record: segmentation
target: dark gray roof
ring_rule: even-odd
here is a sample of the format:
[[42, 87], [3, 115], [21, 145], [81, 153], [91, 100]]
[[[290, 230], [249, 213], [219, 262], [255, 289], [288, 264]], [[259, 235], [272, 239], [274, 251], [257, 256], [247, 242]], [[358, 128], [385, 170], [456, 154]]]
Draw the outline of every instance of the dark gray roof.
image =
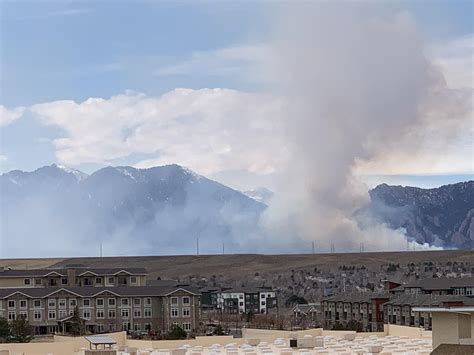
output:
[[240, 286], [224, 289], [223, 289], [219, 292], [223, 293], [250, 293], [269, 292], [276, 292], [269, 286], [254, 286], [248, 285], [250, 286]]
[[463, 296], [444, 295], [419, 294], [421, 295], [401, 295], [393, 298], [384, 304], [384, 307], [388, 305], [402, 306], [405, 305], [416, 306], [437, 307], [441, 306], [446, 302], [454, 302], [461, 301], [466, 306], [474, 305], [474, 298], [467, 297]]
[[[5, 277], [44, 277], [49, 274], [54, 273], [58, 274], [62, 276], [67, 276], [68, 268], [64, 268], [62, 269], [36, 269], [8, 270], [0, 271], [0, 278]], [[79, 275], [88, 272], [102, 276], [118, 274], [121, 270], [129, 273], [133, 275], [148, 275], [146, 269], [142, 268], [78, 268], [76, 271], [76, 275]]]
[[13, 294], [18, 293], [24, 294], [26, 297], [35, 298], [44, 298], [61, 291], [69, 292], [79, 297], [93, 297], [106, 292], [122, 297], [166, 296], [170, 295], [179, 290], [183, 290], [192, 294], [197, 295], [201, 294], [197, 289], [190, 287], [145, 286], [138, 286], [134, 287], [128, 286], [121, 286], [117, 287], [75, 287], [53, 288], [16, 288], [0, 289], [0, 299], [9, 297]]
[[414, 282], [408, 283], [400, 286], [392, 290], [398, 290], [406, 288], [421, 288], [425, 290], [447, 290], [452, 288], [461, 287], [474, 287], [474, 277], [452, 278], [443, 277], [441, 278], [427, 278], [418, 280]]
[[394, 296], [384, 293], [355, 293], [351, 294], [342, 294], [325, 298], [321, 301], [336, 302], [359, 303], [370, 303], [372, 299], [377, 298], [389, 298]]

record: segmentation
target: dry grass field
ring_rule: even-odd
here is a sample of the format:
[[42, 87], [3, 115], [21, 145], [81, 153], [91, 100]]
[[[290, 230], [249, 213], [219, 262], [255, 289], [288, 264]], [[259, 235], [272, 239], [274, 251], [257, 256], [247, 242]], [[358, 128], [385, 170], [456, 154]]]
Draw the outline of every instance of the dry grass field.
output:
[[82, 264], [92, 267], [144, 267], [149, 271], [151, 279], [159, 276], [163, 278], [185, 277], [191, 275], [207, 276], [216, 275], [223, 275], [230, 278], [241, 278], [247, 275], [253, 275], [257, 272], [262, 273], [280, 273], [292, 270], [309, 269], [316, 267], [321, 270], [336, 271], [341, 265], [365, 265], [368, 269], [377, 270], [381, 265], [391, 263], [405, 265], [409, 263], [438, 262], [445, 263], [449, 261], [454, 262], [474, 263], [474, 250], [444, 250], [445, 251], [387, 252], [306, 254], [290, 254], [272, 255], [250, 254], [212, 255], [193, 256], [189, 255], [173, 256], [150, 256], [92, 257], [33, 259], [0, 259], [0, 266], [6, 266], [10, 265], [17, 269], [30, 268], [57, 268], [72, 264]]

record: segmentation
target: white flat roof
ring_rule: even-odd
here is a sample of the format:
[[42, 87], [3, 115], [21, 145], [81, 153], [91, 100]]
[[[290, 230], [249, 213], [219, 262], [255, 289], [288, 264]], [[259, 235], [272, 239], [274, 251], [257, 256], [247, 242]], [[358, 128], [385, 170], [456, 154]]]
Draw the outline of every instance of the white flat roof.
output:
[[439, 307], [414, 307], [413, 310], [415, 312], [419, 312], [450, 313], [469, 313], [474, 312], [474, 307], [453, 307], [449, 308]]

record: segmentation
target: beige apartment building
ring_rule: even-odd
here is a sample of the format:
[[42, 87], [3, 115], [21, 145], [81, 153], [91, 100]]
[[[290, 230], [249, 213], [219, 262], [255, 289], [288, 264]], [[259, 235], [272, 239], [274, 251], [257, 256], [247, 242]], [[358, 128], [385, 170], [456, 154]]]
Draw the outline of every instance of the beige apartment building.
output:
[[[146, 286], [146, 271], [142, 269], [128, 269], [9, 270], [5, 270], [0, 278], [0, 316], [11, 321], [21, 316], [27, 318], [37, 334], [44, 334], [56, 332], [68, 332], [68, 321], [76, 311], [83, 321], [88, 332], [97, 333], [125, 330], [167, 332], [174, 326], [178, 325], [188, 332], [195, 330], [199, 326], [200, 314], [200, 292], [190, 287], [170, 285], [156, 286]], [[7, 287], [14, 284], [20, 287]]]
[[42, 269], [20, 270], [11, 270], [0, 267], [0, 288], [25, 288], [64, 287], [80, 287], [84, 286], [103, 287], [128, 286], [146, 286], [147, 278], [147, 271], [143, 268], [87, 268], [80, 266], [73, 266], [62, 269]]

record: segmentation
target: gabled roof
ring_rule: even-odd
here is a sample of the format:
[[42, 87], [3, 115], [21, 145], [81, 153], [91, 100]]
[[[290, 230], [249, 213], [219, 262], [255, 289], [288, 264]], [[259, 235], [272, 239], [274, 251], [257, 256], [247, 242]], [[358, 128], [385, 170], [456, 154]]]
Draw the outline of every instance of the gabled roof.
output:
[[184, 291], [194, 295], [200, 295], [200, 293], [197, 289], [190, 287], [173, 287], [151, 286], [119, 286], [115, 287], [74, 287], [52, 288], [20, 288], [0, 289], [0, 299], [8, 298], [17, 293], [29, 298], [44, 298], [49, 297], [61, 291], [68, 292], [78, 297], [95, 297], [106, 292], [108, 292], [118, 297], [135, 297], [158, 296], [168, 296], [178, 291]]
[[298, 304], [293, 307], [292, 312], [298, 311], [304, 314], [307, 314], [313, 312], [317, 312], [318, 310], [318, 306], [320, 305], [313, 303], [309, 303], [311, 304]]
[[[0, 271], [0, 278], [15, 277], [44, 277], [54, 275], [62, 277], [66, 277], [68, 273], [72, 268], [63, 268], [61, 269], [39, 269], [17, 270], [8, 270]], [[114, 276], [120, 273], [126, 273], [130, 275], [148, 275], [146, 269], [142, 268], [81, 268], [77, 270], [77, 277], [85, 274], [90, 273], [96, 276]]]

